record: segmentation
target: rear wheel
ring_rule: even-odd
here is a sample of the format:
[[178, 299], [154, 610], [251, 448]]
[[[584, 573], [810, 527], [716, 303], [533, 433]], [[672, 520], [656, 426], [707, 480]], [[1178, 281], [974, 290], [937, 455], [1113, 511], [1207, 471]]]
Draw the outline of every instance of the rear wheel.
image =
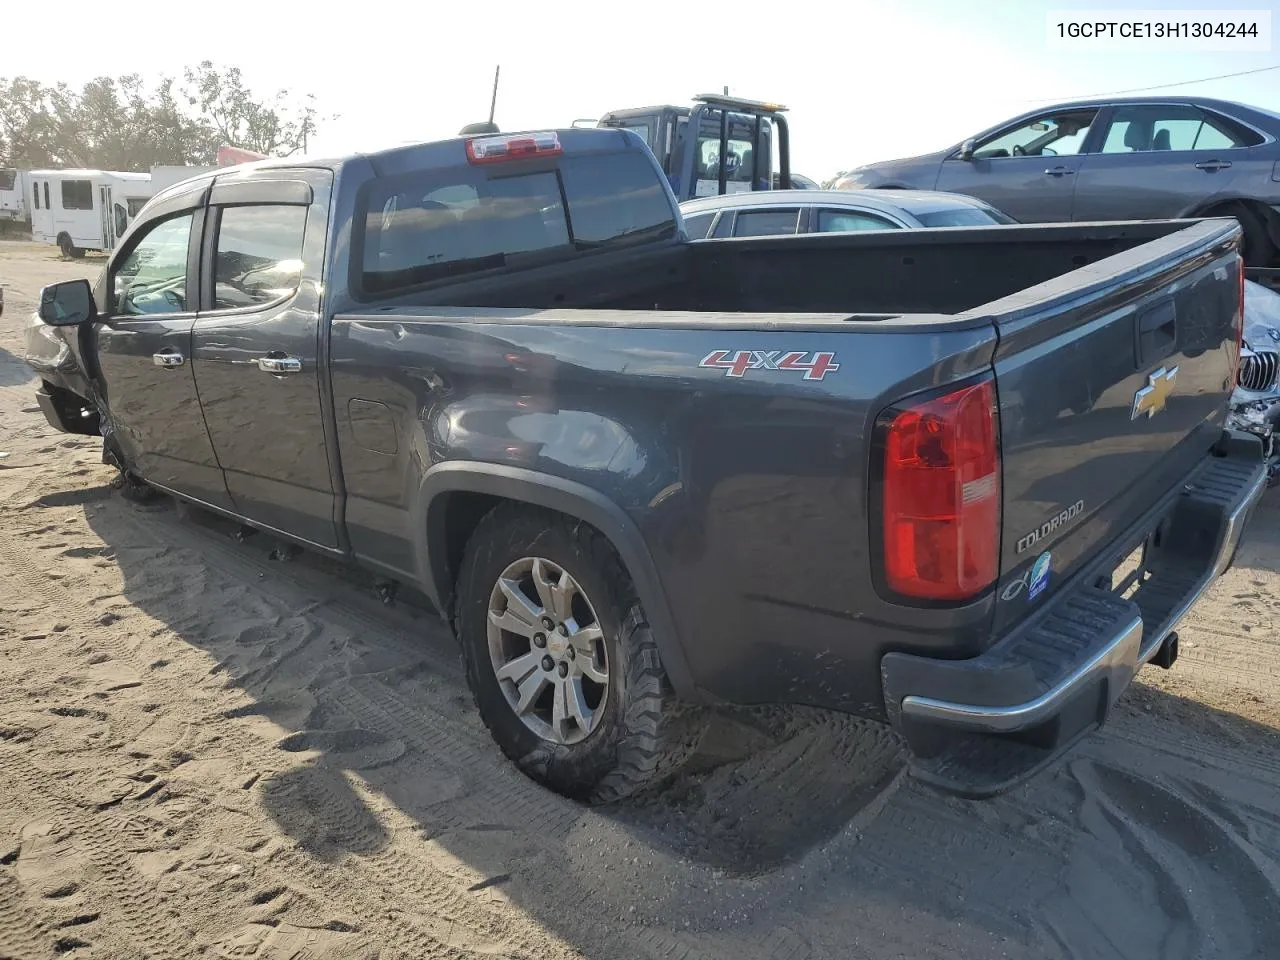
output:
[[663, 669], [648, 622], [625, 570], [604, 538], [592, 528], [557, 514], [510, 503], [496, 508], [480, 521], [468, 544], [459, 575], [455, 624], [470, 685], [482, 718], [502, 751], [532, 778], [572, 798], [601, 803], [628, 796], [673, 774], [697, 749], [705, 725], [702, 712], [678, 702]]
[[73, 257], [75, 248], [70, 236], [66, 233], [61, 233], [57, 239], [57, 244], [62, 255], [67, 258]]

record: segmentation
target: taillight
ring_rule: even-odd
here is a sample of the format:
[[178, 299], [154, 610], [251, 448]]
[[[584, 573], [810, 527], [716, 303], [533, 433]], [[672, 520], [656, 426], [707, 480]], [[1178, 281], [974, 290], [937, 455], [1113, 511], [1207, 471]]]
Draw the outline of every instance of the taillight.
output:
[[468, 159], [473, 164], [489, 163], [538, 157], [560, 155], [563, 151], [556, 131], [476, 137], [465, 142]]
[[894, 593], [905, 597], [939, 601], [957, 601], [972, 598], [989, 587], [997, 578], [999, 555], [1000, 491], [1000, 461], [994, 380], [988, 379], [938, 397], [893, 410], [883, 436], [883, 567], [886, 586]]

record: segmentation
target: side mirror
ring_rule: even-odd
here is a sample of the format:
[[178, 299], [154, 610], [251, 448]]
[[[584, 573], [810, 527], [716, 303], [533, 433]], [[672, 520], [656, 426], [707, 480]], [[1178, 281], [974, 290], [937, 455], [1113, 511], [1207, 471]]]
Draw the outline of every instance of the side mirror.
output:
[[965, 140], [961, 146], [959, 152], [959, 159], [966, 162], [972, 160], [975, 149], [975, 140], [971, 138]]
[[42, 322], [51, 326], [75, 326], [92, 319], [97, 315], [89, 280], [78, 279], [61, 282], [45, 287], [41, 291], [38, 313]]

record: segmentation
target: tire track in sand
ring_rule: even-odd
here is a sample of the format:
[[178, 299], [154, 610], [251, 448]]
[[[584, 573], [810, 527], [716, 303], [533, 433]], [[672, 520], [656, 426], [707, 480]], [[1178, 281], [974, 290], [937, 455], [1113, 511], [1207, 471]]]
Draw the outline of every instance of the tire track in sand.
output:
[[[492, 911], [477, 897], [458, 894], [454, 881], [401, 846], [374, 864], [359, 856], [344, 858], [343, 865], [363, 876], [354, 884], [302, 850], [284, 847], [272, 852], [274, 870], [285, 884], [295, 876], [305, 876], [314, 888], [369, 915], [388, 918], [378, 926], [385, 942], [423, 960], [510, 951], [515, 954], [541, 958], [577, 956], [542, 928], [514, 918], [512, 911]], [[145, 671], [154, 659], [120, 637], [101, 634], [101, 613], [83, 595], [41, 576], [14, 541], [0, 539], [0, 574], [58, 606], [61, 620], [73, 623], [93, 637], [95, 649], [109, 648], [115, 656]], [[177, 655], [189, 645], [170, 631], [151, 631], [153, 640], [180, 648], [162, 675], [149, 677], [148, 686], [155, 698], [171, 703], [188, 701], [192, 683], [208, 679], [208, 658]], [[233, 747], [239, 757], [266, 771], [257, 783], [262, 790], [295, 765], [288, 754], [228, 721], [217, 729], [225, 746]], [[204, 705], [212, 711], [206, 720], [215, 723], [230, 710], [243, 710], [244, 697], [232, 688]], [[321, 802], [320, 822], [329, 836], [345, 834], [347, 814]], [[448, 922], [425, 925], [410, 919], [433, 904]], [[244, 585], [272, 602], [287, 604], [291, 598], [257, 584]], [[405, 881], [406, 891], [386, 882], [388, 865]], [[303, 788], [304, 792], [324, 783], [311, 778]], [[183, 666], [197, 676], [184, 678], [179, 674]], [[504, 935], [495, 941], [487, 932]], [[296, 781], [284, 793], [298, 789]], [[388, 912], [389, 902], [400, 910]], [[137, 615], [122, 608], [124, 616]], [[481, 790], [487, 778], [479, 777]]]

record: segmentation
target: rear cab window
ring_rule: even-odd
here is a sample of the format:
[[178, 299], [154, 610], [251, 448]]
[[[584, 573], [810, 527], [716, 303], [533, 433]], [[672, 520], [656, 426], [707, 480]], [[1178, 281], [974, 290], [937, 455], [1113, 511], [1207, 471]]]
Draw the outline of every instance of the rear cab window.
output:
[[468, 164], [379, 178], [363, 187], [364, 197], [357, 214], [360, 273], [358, 287], [366, 297], [391, 296], [427, 284], [500, 268], [527, 265], [587, 251], [676, 236], [676, 219], [665, 186], [647, 153], [636, 150], [561, 155], [556, 162], [545, 159], [478, 165]]

